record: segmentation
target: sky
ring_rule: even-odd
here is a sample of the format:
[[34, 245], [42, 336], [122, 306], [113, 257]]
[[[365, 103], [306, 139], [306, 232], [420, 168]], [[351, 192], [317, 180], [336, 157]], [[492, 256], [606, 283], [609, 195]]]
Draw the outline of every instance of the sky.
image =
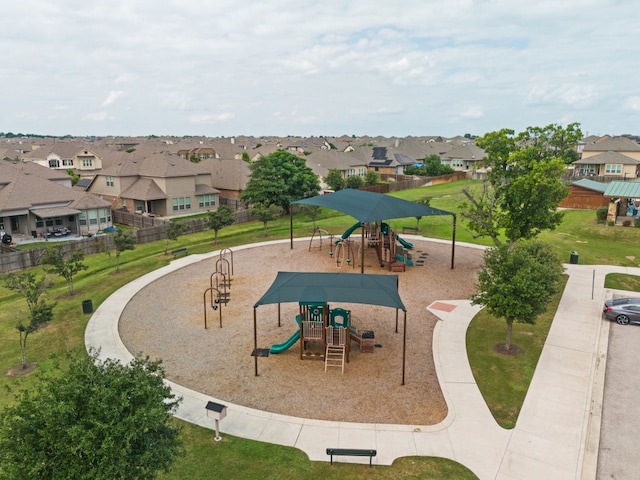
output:
[[640, 134], [640, 88], [638, 60], [640, 33], [637, 3], [631, 0], [256, 0], [4, 0], [0, 15], [0, 93], [0, 132], [84, 136], [200, 135], [214, 137], [241, 135], [265, 136], [367, 136], [479, 135], [504, 128], [520, 132], [528, 127], [579, 122], [585, 135]]

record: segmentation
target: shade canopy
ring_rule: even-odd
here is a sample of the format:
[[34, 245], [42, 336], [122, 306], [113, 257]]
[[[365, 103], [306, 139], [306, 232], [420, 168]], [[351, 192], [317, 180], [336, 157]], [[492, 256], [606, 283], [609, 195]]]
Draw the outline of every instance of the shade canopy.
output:
[[312, 205], [338, 210], [351, 216], [363, 223], [367, 223], [396, 218], [432, 216], [437, 215], [453, 215], [453, 213], [417, 203], [381, 194], [355, 189], [344, 189], [333, 193], [313, 197], [292, 202], [293, 204]]
[[367, 304], [385, 306], [407, 311], [398, 293], [398, 279], [396, 275], [333, 273], [319, 272], [278, 272], [276, 279], [265, 294], [254, 306], [255, 308], [261, 305], [292, 302], [313, 303], [325, 303], [334, 302]]

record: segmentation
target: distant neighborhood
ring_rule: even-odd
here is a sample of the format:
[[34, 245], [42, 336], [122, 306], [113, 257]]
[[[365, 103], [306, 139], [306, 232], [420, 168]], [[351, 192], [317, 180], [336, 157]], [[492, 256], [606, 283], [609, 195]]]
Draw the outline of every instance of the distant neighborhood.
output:
[[[145, 216], [173, 218], [216, 210], [221, 202], [236, 201], [249, 178], [249, 162], [282, 149], [305, 159], [307, 165], [318, 177], [322, 187], [329, 171], [338, 170], [343, 177], [364, 176], [369, 171], [376, 171], [386, 180], [393, 181], [404, 176], [406, 167], [420, 165], [427, 156], [438, 155], [441, 163], [459, 172], [467, 172], [470, 178], [480, 170], [485, 151], [476, 146], [473, 138], [460, 136], [451, 138], [436, 136], [395, 138], [342, 136], [338, 137], [260, 137], [240, 136], [227, 138], [193, 137], [155, 137], [46, 138], [13, 136], [0, 138], [0, 233], [4, 243], [22, 238], [46, 238], [68, 235], [90, 235], [112, 226], [112, 212], [117, 210]], [[594, 203], [605, 205], [611, 201], [605, 190], [610, 182], [636, 180], [640, 174], [640, 145], [634, 136], [584, 138], [576, 148], [580, 158], [568, 167], [567, 174], [572, 180], [571, 194], [562, 206], [578, 208], [594, 208]], [[575, 205], [576, 198], [599, 197], [588, 205]], [[77, 182], [72, 186], [72, 176], [67, 172], [72, 172]]]

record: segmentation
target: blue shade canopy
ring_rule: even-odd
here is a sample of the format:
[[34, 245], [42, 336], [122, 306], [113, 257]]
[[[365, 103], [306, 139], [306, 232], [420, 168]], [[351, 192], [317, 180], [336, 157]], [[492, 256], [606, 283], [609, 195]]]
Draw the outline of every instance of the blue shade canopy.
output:
[[292, 202], [293, 204], [312, 205], [338, 210], [351, 216], [363, 223], [367, 223], [396, 218], [433, 216], [438, 215], [453, 215], [453, 213], [417, 203], [381, 194], [355, 189], [344, 189], [333, 193], [313, 197]]
[[255, 308], [261, 305], [292, 302], [325, 303], [331, 302], [354, 303], [385, 306], [407, 311], [398, 293], [398, 275], [332, 273], [318, 272], [278, 272], [277, 276], [270, 288], [254, 306]]

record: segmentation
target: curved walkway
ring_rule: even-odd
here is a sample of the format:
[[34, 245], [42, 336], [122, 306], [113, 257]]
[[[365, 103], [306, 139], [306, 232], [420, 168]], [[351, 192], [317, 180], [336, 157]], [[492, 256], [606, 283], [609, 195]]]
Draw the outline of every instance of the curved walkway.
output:
[[[640, 269], [612, 267], [565, 265], [569, 279], [516, 425], [513, 430], [504, 430], [495, 422], [473, 378], [466, 354], [465, 339], [467, 326], [479, 309], [465, 300], [443, 300], [430, 305], [428, 309], [442, 320], [435, 328], [433, 349], [437, 373], [449, 410], [444, 422], [432, 426], [345, 423], [314, 420], [274, 414], [228, 403], [167, 381], [175, 393], [183, 398], [176, 416], [186, 421], [213, 429], [213, 421], [208, 418], [204, 407], [209, 400], [227, 405], [227, 417], [219, 424], [223, 433], [245, 438], [299, 448], [315, 461], [328, 461], [325, 449], [329, 447], [377, 449], [374, 464], [389, 465], [397, 458], [407, 456], [436, 456], [452, 459], [468, 467], [481, 479], [595, 479], [609, 322], [602, 322], [601, 311], [604, 295], [604, 277], [608, 272], [640, 273]], [[145, 285], [184, 266], [216, 256], [219, 251], [203, 255], [190, 255], [137, 279], [115, 292], [92, 315], [85, 333], [85, 347], [100, 349], [100, 357], [117, 359], [127, 364], [133, 357], [119, 338], [118, 322], [125, 305]], [[369, 459], [345, 457], [339, 460], [366, 463]], [[234, 251], [283, 241], [234, 247]]]

